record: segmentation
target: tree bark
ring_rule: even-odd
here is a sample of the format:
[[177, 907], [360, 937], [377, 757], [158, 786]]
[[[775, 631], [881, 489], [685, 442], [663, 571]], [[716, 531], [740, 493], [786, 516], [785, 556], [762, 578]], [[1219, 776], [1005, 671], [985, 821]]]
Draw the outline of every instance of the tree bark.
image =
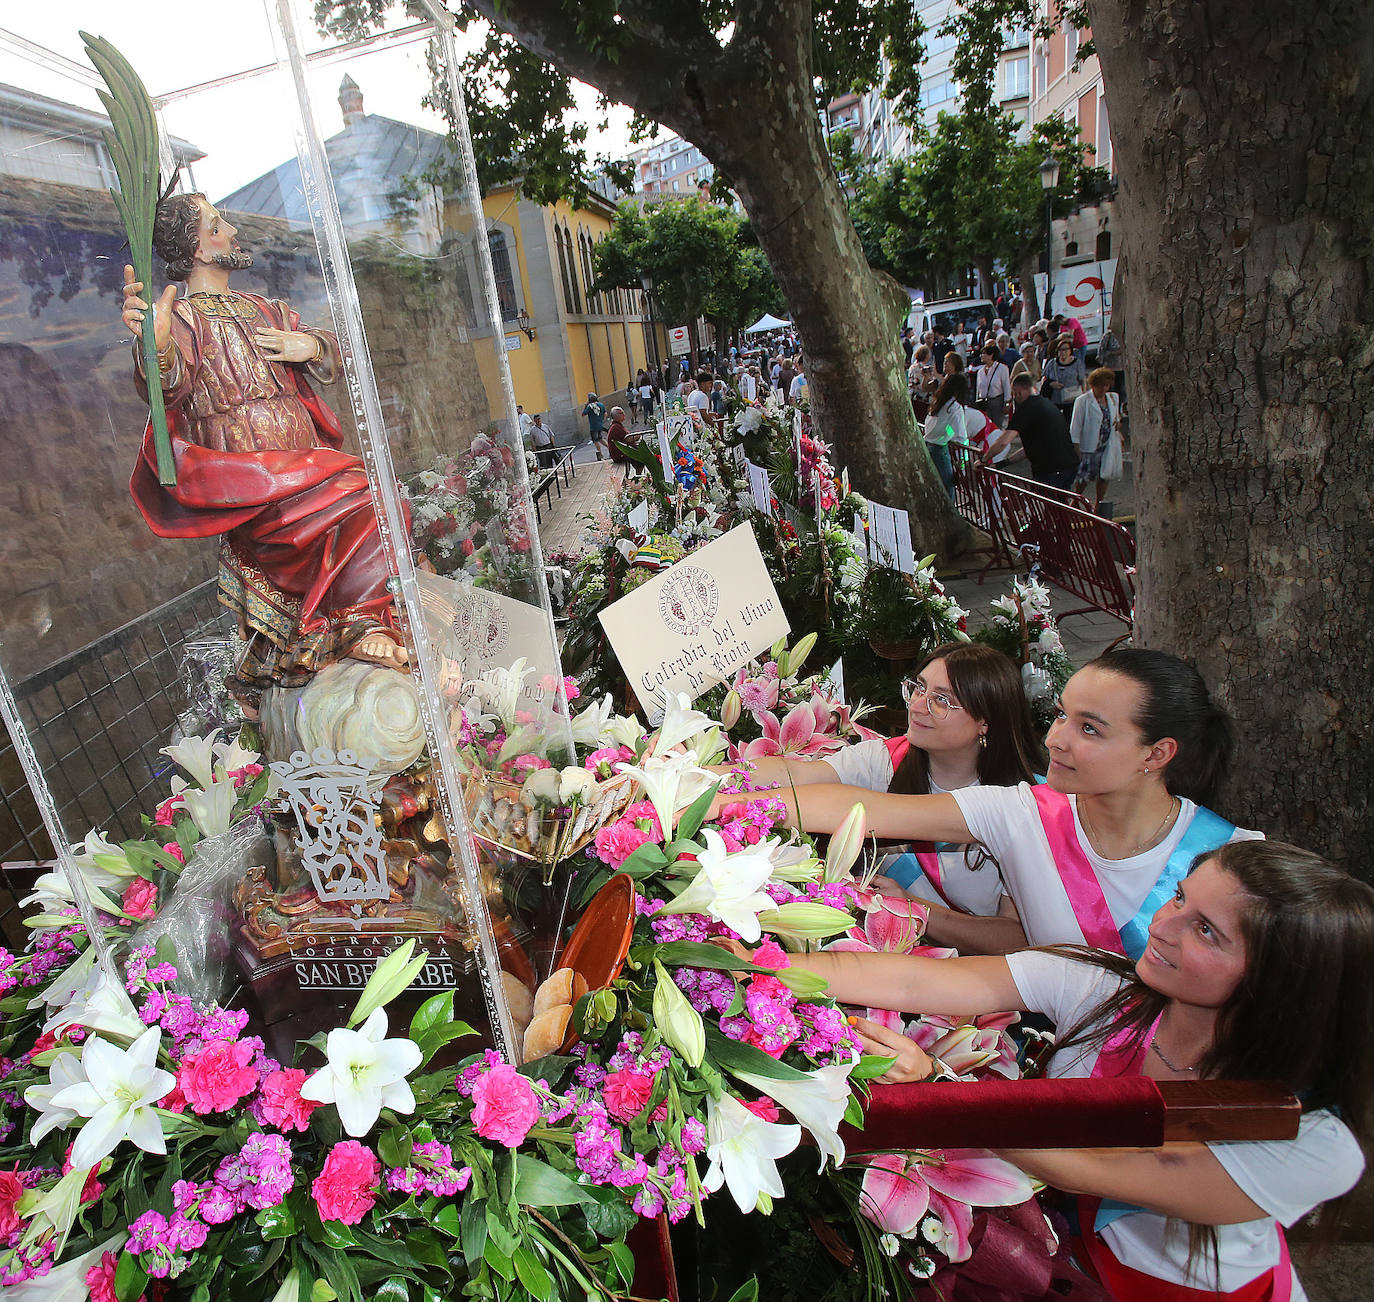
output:
[[1236, 775], [1221, 813], [1344, 862], [1363, 877], [1374, 875], [1369, 773], [1374, 724], [1374, 599], [1370, 453], [1374, 422], [1374, 179], [1366, 135], [1374, 106], [1374, 6], [1349, 3], [1317, 7], [1284, 0], [1237, 6], [1224, 0], [1089, 0], [1120, 172], [1119, 215], [1131, 271], [1123, 287], [1139, 519], [1138, 639], [1193, 660], [1239, 723]]
[[733, 36], [723, 49], [692, 5], [674, 14], [670, 27], [661, 8], [621, 0], [614, 58], [590, 48], [562, 0], [464, 0], [528, 49], [696, 144], [733, 182], [793, 316], [804, 351], [812, 413], [819, 435], [832, 445], [836, 468], [847, 466], [856, 487], [876, 500], [909, 510], [916, 553], [949, 553], [968, 536], [939, 482], [916, 428], [903, 371], [898, 322], [890, 318], [860, 245], [823, 138], [813, 93], [811, 8], [807, 0], [740, 0]]

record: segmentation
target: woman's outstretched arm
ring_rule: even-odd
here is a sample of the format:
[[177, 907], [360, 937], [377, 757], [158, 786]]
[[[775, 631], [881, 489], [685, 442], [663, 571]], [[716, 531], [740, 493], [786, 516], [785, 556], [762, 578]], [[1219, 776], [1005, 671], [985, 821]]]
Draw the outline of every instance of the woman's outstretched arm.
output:
[[[961, 844], [973, 839], [957, 803], [951, 795], [909, 795], [870, 791], [864, 788], [834, 783], [804, 784], [793, 790], [785, 786], [770, 793], [786, 805], [786, 824], [813, 833], [834, 833], [857, 802], [864, 805], [867, 830], [881, 838], [892, 840], [940, 841]], [[717, 796], [707, 816], [713, 818], [721, 805], [738, 800], [738, 796]]]

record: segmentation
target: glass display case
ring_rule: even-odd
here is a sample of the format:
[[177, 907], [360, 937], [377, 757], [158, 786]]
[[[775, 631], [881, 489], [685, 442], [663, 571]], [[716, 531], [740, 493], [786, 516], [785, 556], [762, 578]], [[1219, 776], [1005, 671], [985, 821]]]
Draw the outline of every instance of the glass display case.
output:
[[[0, 64], [0, 555], [3, 697], [13, 743], [0, 754], [0, 847], [12, 893], [56, 860], [75, 896], [51, 907], [80, 907], [105, 950], [169, 940], [210, 998], [234, 994], [277, 1048], [338, 1022], [380, 957], [411, 937], [430, 955], [410, 999], [453, 987], [460, 1012], [508, 1052], [567, 924], [567, 886], [556, 865], [620, 808], [628, 793], [612, 785], [581, 806], [532, 774], [572, 757], [568, 710], [507, 360], [509, 341], [454, 63], [452, 19], [428, 0], [364, 31], [318, 24], [313, 6], [293, 0], [205, 13], [160, 0], [118, 13], [77, 0], [58, 15], [12, 14]], [[132, 207], [159, 197], [152, 286], [126, 300], [127, 237], [112, 188]], [[148, 88], [151, 120], [108, 98], [121, 54]], [[168, 416], [165, 447], [150, 421], [147, 376], [155, 365]], [[155, 299], [162, 325], [144, 351], [128, 313]]]

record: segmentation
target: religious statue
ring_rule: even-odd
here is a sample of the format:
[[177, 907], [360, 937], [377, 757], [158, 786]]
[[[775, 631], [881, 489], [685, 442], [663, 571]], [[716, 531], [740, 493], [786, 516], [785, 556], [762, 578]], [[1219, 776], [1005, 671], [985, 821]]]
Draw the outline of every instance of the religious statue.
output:
[[[157, 206], [152, 243], [172, 282], [152, 307], [160, 386], [165, 397], [177, 482], [160, 484], [150, 422], [131, 481], [132, 496], [152, 531], [162, 537], [199, 538], [220, 535], [219, 599], [237, 614], [247, 647], [230, 688], [252, 710], [268, 686], [301, 687], [317, 670], [345, 656], [403, 669], [407, 659], [387, 585], [388, 569], [364, 467], [358, 458], [342, 452], [339, 419], [316, 395], [311, 382], [331, 384], [342, 371], [336, 335], [301, 327], [298, 315], [284, 302], [230, 289], [230, 273], [253, 265], [230, 224], [201, 193], [164, 197]], [[143, 285], [126, 266], [122, 320], [138, 336], [148, 307]], [[135, 347], [136, 380], [145, 398], [149, 389], [141, 354]]]

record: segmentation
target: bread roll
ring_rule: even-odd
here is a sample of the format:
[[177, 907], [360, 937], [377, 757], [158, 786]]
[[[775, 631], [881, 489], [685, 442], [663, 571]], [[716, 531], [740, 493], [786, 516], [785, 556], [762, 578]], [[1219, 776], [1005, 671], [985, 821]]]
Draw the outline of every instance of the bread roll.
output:
[[525, 1033], [522, 1059], [527, 1062], [557, 1051], [564, 1041], [572, 1014], [572, 1005], [564, 1004], [549, 1009], [536, 1015], [530, 1023]]
[[533, 996], [524, 982], [511, 973], [502, 970], [500, 977], [502, 988], [511, 1018], [518, 1031], [523, 1032], [528, 1025], [533, 1015]]
[[570, 1004], [573, 1000], [573, 994], [576, 975], [572, 968], [559, 968], [545, 981], [538, 988], [535, 994], [533, 1012], [535, 1017], [557, 1006]]

